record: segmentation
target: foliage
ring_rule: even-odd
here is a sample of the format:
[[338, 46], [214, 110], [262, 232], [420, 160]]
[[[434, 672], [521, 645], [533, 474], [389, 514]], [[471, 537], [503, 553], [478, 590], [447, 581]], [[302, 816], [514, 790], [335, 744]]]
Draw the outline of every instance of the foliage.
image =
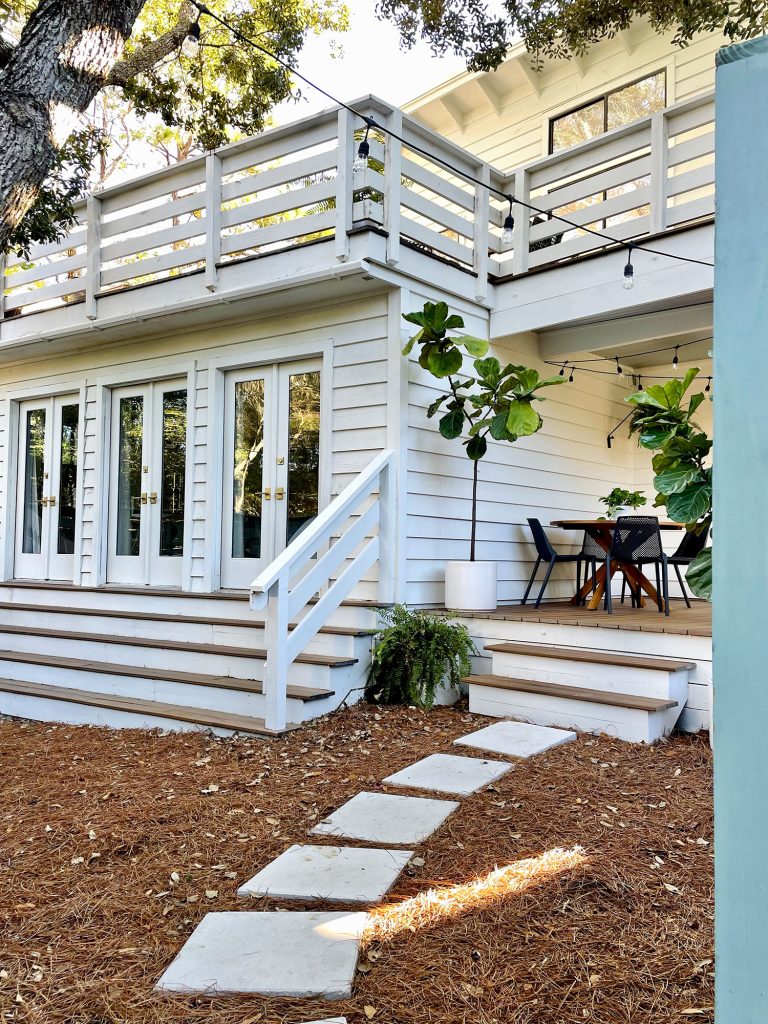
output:
[[618, 510], [626, 507], [636, 509], [646, 504], [646, 499], [642, 491], [629, 491], [615, 486], [608, 495], [600, 498], [599, 501], [607, 506], [608, 519], [613, 519]]
[[382, 704], [404, 704], [429, 709], [434, 705], [435, 693], [441, 683], [457, 688], [462, 678], [471, 672], [470, 657], [478, 653], [464, 625], [421, 610], [409, 610], [405, 605], [396, 605], [382, 612], [383, 628], [374, 639], [371, 665], [365, 695], [369, 701]]
[[[561, 376], [542, 378], [536, 370], [513, 364], [502, 367], [498, 359], [486, 355], [489, 342], [464, 334], [450, 336], [448, 332], [465, 328], [463, 317], [450, 313], [446, 302], [426, 302], [422, 310], [402, 315], [405, 320], [420, 327], [403, 349], [403, 355], [408, 356], [416, 345], [420, 346], [418, 363], [439, 380], [446, 380], [450, 390], [439, 397], [428, 407], [427, 415], [430, 419], [442, 410], [438, 428], [445, 439], [458, 439], [466, 430], [467, 436], [463, 442], [468, 458], [474, 463], [471, 526], [470, 560], [474, 560], [477, 517], [477, 465], [488, 451], [488, 436], [497, 441], [515, 442], [520, 437], [534, 434], [542, 427], [542, 420], [532, 403], [543, 400], [538, 393], [542, 388], [564, 383]], [[474, 357], [474, 375], [457, 376], [463, 371], [464, 353]]]
[[[682, 380], [671, 380], [661, 385], [655, 385], [627, 398], [636, 407], [630, 422], [630, 433], [637, 434], [640, 446], [656, 453], [652, 459], [656, 492], [655, 507], [665, 506], [670, 519], [697, 531], [710, 530], [712, 522], [712, 468], [706, 464], [712, 449], [712, 441], [694, 421], [693, 416], [706, 397], [704, 393], [693, 394], [684, 402], [686, 393], [699, 373], [699, 368], [690, 368]], [[693, 592], [698, 596], [711, 599], [711, 548], [706, 548], [689, 566], [687, 578]]]
[[725, 43], [753, 37], [768, 31], [768, 3], [764, 0], [642, 0], [603, 0], [598, 4], [583, 0], [503, 0], [502, 4], [489, 5], [486, 0], [464, 0], [448, 5], [435, 3], [430, 0], [379, 0], [377, 15], [397, 25], [404, 46], [411, 48], [419, 38], [426, 40], [438, 56], [451, 52], [465, 57], [470, 71], [489, 71], [499, 66], [514, 43], [521, 38], [530, 53], [539, 59], [545, 56], [559, 58], [582, 54], [595, 44], [628, 29], [634, 21], [644, 18], [657, 33], [673, 32], [674, 45], [686, 46], [701, 32], [722, 31]]

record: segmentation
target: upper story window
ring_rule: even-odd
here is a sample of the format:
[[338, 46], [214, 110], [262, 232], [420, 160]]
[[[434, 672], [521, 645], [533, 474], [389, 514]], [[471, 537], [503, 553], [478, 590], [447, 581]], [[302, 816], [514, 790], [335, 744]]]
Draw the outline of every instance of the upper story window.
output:
[[666, 74], [663, 70], [607, 93], [575, 109], [550, 120], [549, 152], [553, 153], [596, 137], [610, 130], [631, 122], [664, 108], [666, 104]]

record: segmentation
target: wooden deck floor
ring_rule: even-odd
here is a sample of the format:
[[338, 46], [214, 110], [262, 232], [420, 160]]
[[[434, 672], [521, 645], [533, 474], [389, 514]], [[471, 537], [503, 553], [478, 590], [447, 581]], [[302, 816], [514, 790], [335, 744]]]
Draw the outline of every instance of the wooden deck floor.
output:
[[649, 603], [642, 609], [633, 608], [628, 601], [623, 605], [615, 601], [612, 615], [602, 610], [592, 611], [585, 607], [576, 607], [567, 602], [555, 602], [542, 604], [538, 610], [531, 605], [523, 606], [517, 605], [501, 606], [495, 611], [471, 613], [463, 612], [461, 618], [500, 619], [510, 621], [531, 621], [544, 623], [674, 634], [698, 636], [712, 636], [711, 604], [703, 601], [694, 601], [689, 610], [682, 599], [672, 599], [670, 603], [670, 617], [660, 615], [657, 609]]

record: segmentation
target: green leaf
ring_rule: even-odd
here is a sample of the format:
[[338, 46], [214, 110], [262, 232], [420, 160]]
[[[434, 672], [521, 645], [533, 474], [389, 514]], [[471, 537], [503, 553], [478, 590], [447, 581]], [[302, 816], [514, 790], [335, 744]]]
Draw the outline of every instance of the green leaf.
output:
[[442, 395], [437, 399], [430, 404], [427, 411], [427, 417], [432, 418], [436, 413], [449, 396], [447, 395]]
[[508, 413], [505, 411], [494, 416], [489, 427], [491, 437], [495, 440], [500, 441], [511, 441], [516, 440], [516, 435], [512, 434], [507, 428], [507, 419]]
[[440, 301], [432, 307], [432, 323], [436, 330], [440, 331], [444, 331], [446, 327], [446, 321], [449, 315], [449, 309], [447, 303]]
[[699, 407], [704, 402], [706, 395], [702, 392], [692, 395], [689, 403], [688, 414], [689, 417], [693, 415]]
[[473, 365], [481, 381], [492, 388], [496, 386], [501, 376], [499, 361], [494, 357], [489, 357], [485, 359], [476, 359]]
[[689, 463], [685, 463], [663, 470], [654, 479], [654, 485], [657, 491], [670, 495], [682, 492], [692, 483], [701, 479], [701, 475], [697, 466]]
[[710, 601], [712, 597], [712, 548], [709, 547], [700, 552], [691, 562], [686, 573], [686, 579], [693, 594], [697, 597]]
[[466, 448], [468, 457], [473, 461], [479, 461], [486, 454], [487, 448], [487, 442], [485, 436], [473, 436], [467, 443]]
[[469, 355], [478, 358], [485, 356], [489, 347], [488, 341], [467, 335], [463, 335], [451, 339], [455, 344], [464, 347]]
[[423, 328], [425, 325], [425, 320], [423, 312], [419, 311], [402, 314], [402, 318], [408, 322], [419, 325]]
[[439, 422], [439, 430], [441, 435], [447, 439], [454, 439], [460, 436], [464, 426], [465, 416], [463, 410], [459, 409], [454, 409], [443, 416]]
[[668, 496], [666, 503], [667, 513], [673, 521], [683, 523], [693, 523], [700, 519], [710, 511], [712, 499], [712, 490], [710, 484], [694, 483], [681, 492]]
[[694, 368], [690, 368], [686, 373], [681, 383], [681, 395], [687, 391], [693, 381], [700, 372], [700, 368], [696, 367]]
[[444, 327], [447, 330], [462, 328], [465, 326], [463, 318], [459, 315], [453, 314], [448, 317], [445, 322]]
[[511, 403], [507, 416], [506, 427], [509, 432], [519, 437], [534, 434], [539, 430], [542, 424], [541, 418], [528, 401], [515, 401]]
[[435, 345], [428, 355], [427, 366], [430, 372], [437, 377], [446, 377], [459, 371], [462, 365], [462, 356], [458, 349], [454, 348], [450, 348], [446, 351], [442, 351]]
[[655, 450], [661, 448], [674, 436], [676, 428], [669, 429], [658, 427], [650, 427], [645, 429], [640, 433], [639, 442], [642, 447], [651, 450]]
[[408, 356], [416, 343], [416, 342], [420, 340], [424, 333], [424, 329], [423, 328], [412, 336], [402, 350], [402, 356]]

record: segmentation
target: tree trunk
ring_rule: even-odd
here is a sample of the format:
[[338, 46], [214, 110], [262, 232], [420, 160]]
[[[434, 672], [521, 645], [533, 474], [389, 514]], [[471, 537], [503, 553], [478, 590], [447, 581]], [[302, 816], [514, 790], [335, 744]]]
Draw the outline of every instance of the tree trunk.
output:
[[3, 141], [0, 151], [0, 252], [4, 249], [9, 236], [33, 203], [61, 148], [77, 125], [83, 113], [106, 82], [122, 51], [145, 0], [67, 0], [41, 0], [25, 26], [19, 44], [0, 75], [0, 137]]
[[476, 554], [477, 511], [477, 499], [479, 460], [473, 460], [473, 475], [472, 494], [471, 517], [470, 561], [474, 562]]

